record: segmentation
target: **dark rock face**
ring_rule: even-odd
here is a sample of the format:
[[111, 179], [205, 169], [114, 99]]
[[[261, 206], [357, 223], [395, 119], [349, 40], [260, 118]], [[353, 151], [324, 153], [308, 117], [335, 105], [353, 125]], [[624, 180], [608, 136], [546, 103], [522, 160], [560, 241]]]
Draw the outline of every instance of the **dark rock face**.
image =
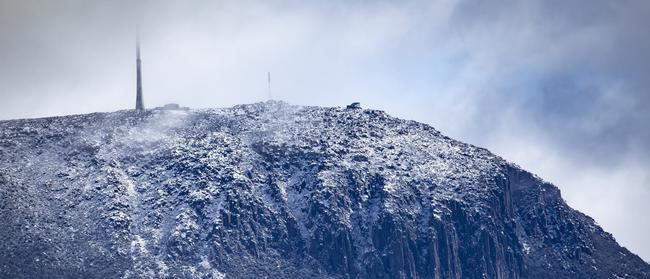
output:
[[446, 278], [650, 278], [650, 265], [619, 245], [590, 218], [568, 207], [554, 186], [484, 150], [446, 137], [427, 125], [393, 118], [379, 111], [290, 106], [276, 101], [217, 110], [153, 111], [143, 114], [122, 112], [0, 122], [0, 228], [0, 278]]

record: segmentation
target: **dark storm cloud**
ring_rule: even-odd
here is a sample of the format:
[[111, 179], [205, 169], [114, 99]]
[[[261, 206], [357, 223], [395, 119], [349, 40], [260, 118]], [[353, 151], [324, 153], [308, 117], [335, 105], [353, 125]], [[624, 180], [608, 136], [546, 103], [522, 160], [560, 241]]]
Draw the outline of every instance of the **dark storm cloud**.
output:
[[[494, 59], [493, 63], [502, 63], [505, 70], [496, 81], [487, 83], [481, 90], [487, 92], [483, 97], [493, 105], [482, 108], [485, 115], [493, 116], [488, 121], [500, 121], [499, 110], [506, 106], [511, 106], [519, 110], [518, 115], [525, 117], [550, 133], [551, 138], [569, 149], [583, 149], [578, 155], [587, 155], [590, 160], [605, 157], [612, 160], [620, 160], [629, 147], [647, 157], [650, 150], [650, 140], [645, 123], [650, 120], [650, 62], [647, 50], [650, 45], [650, 36], [645, 35], [645, 22], [650, 14], [648, 2], [572, 1], [551, 1], [537, 2], [503, 1], [504, 5], [465, 3], [456, 10], [454, 20], [460, 28], [461, 36], [469, 34], [467, 43], [478, 47], [468, 47], [469, 52]], [[495, 42], [480, 36], [471, 36], [478, 32], [488, 34]], [[637, 149], [637, 143], [645, 146]], [[501, 54], [504, 49], [511, 53]]]
[[[502, 5], [466, 3], [455, 9], [452, 25], [459, 27], [451, 38], [458, 41], [456, 46], [468, 53], [465, 69], [480, 77], [474, 86], [477, 109], [467, 125], [455, 133], [471, 142], [487, 146], [508, 158], [519, 163], [558, 184], [571, 205], [593, 216], [625, 245], [648, 259], [650, 252], [650, 245], [644, 240], [650, 225], [643, 213], [648, 211], [647, 201], [650, 197], [650, 178], [647, 171], [650, 162], [650, 58], [647, 53], [650, 42], [645, 30], [650, 12], [650, 3], [639, 1], [612, 2], [608, 1], [502, 1]], [[624, 228], [624, 222], [635, 222], [636, 226]]]
[[[556, 59], [542, 65], [542, 69], [532, 69], [535, 75], [528, 75], [518, 89], [524, 92], [515, 105], [521, 106], [529, 116], [546, 130], [555, 130], [560, 144], [567, 144], [569, 148], [585, 149], [580, 153], [592, 156], [584, 159], [594, 160], [603, 157], [616, 161], [630, 148], [645, 152], [644, 157], [650, 155], [650, 140], [645, 123], [650, 120], [649, 97], [650, 58], [646, 53], [650, 43], [650, 37], [645, 35], [643, 22], [647, 17], [649, 4], [635, 5], [615, 5], [610, 1], [603, 2], [593, 1], [586, 5], [566, 6], [556, 5], [564, 9], [541, 9], [546, 12], [536, 17], [540, 19], [538, 34], [553, 34], [546, 47]], [[636, 148], [635, 144], [644, 144], [643, 148]], [[521, 72], [531, 70], [524, 68]]]
[[456, 138], [487, 148], [559, 185], [569, 204], [594, 217], [624, 245], [648, 259], [650, 255], [650, 243], [645, 240], [650, 224], [644, 215], [650, 208], [646, 201], [650, 198], [650, 98], [650, 38], [647, 34], [650, 1], [511, 1], [202, 1], [158, 1], [4, 0], [0, 5], [0, 119], [33, 117], [123, 109], [133, 107], [135, 82], [133, 41], [136, 24], [142, 32], [145, 104], [151, 107], [173, 101], [193, 107], [222, 106], [264, 100], [266, 71], [272, 71], [274, 97], [298, 104], [341, 105], [360, 100], [364, 106], [387, 110], [391, 114], [428, 123]]

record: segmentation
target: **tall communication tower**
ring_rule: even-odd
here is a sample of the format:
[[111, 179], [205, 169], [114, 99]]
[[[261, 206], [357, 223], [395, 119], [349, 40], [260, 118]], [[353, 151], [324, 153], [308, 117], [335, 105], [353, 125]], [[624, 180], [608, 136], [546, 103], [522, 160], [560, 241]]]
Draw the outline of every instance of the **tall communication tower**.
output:
[[272, 100], [271, 89], [271, 75], [269, 71], [267, 76], [268, 78], [268, 100]]
[[136, 105], [135, 110], [138, 111], [145, 111], [143, 99], [142, 84], [141, 66], [140, 45], [140, 40], [139, 35], [140, 34], [136, 35], [136, 58], [137, 76], [136, 99]]

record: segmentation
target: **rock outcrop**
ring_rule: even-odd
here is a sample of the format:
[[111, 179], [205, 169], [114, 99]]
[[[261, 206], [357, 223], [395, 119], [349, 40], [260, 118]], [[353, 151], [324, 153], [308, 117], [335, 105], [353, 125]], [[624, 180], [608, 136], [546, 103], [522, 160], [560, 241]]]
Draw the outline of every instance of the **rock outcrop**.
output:
[[425, 124], [397, 119], [375, 110], [291, 106], [277, 101], [211, 110], [154, 110], [137, 114], [128, 111], [0, 122], [0, 278], [13, 278], [650, 278], [650, 265], [621, 246], [587, 216], [568, 207], [556, 187], [481, 148], [452, 140]]

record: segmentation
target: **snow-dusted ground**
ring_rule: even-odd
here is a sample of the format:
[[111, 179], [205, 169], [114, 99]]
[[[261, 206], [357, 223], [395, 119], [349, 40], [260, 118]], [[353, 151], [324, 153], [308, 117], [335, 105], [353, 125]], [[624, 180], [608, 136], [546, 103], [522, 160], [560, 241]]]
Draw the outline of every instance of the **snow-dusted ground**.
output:
[[558, 189], [485, 150], [450, 139], [425, 124], [397, 119], [375, 110], [291, 106], [280, 102], [267, 102], [222, 109], [196, 110], [153, 110], [140, 114], [131, 111], [0, 122], [0, 228], [0, 277], [47, 278], [263, 278], [337, 277], [386, 278], [549, 278], [649, 278], [650, 266], [625, 249], [587, 217], [569, 208], [562, 200]]

